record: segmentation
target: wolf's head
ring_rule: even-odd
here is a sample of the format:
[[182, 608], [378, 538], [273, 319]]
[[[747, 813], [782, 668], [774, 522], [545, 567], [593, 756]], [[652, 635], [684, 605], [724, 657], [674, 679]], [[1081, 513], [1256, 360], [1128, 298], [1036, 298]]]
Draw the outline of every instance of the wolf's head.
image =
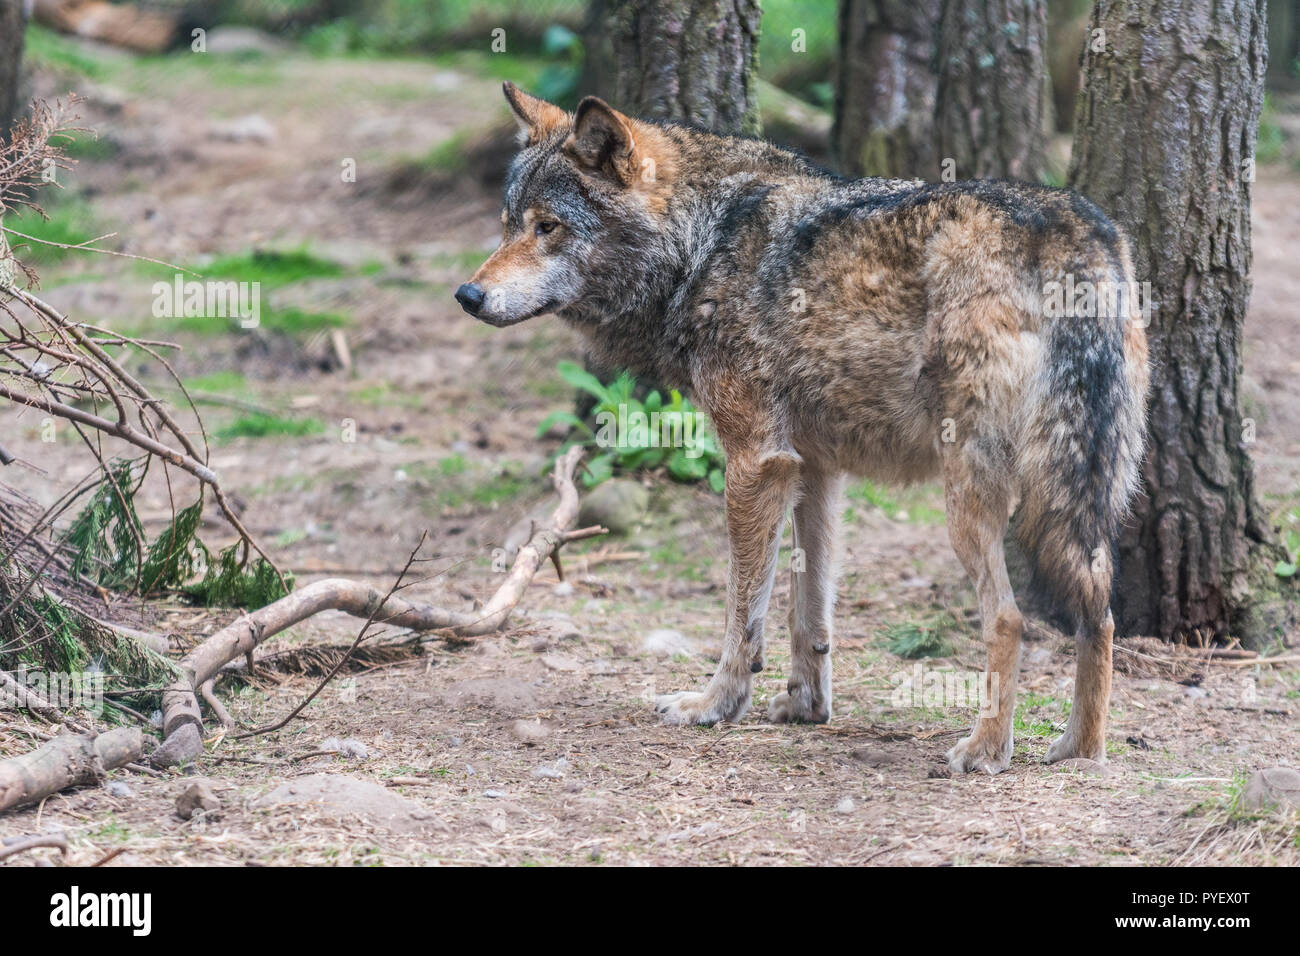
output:
[[510, 166], [501, 218], [503, 230], [499, 248], [454, 295], [466, 312], [493, 326], [505, 327], [545, 313], [559, 313], [582, 306], [615, 301], [628, 294], [655, 265], [655, 249], [668, 226], [664, 212], [672, 191], [675, 149], [662, 128], [624, 116], [597, 97], [586, 97], [572, 115], [507, 83], [503, 91], [519, 125], [520, 152]]

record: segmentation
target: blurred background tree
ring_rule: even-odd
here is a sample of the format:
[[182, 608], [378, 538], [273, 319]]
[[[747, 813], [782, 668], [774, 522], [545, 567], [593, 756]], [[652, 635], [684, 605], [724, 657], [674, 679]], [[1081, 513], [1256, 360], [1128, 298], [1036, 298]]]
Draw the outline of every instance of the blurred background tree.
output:
[[840, 170], [846, 174], [935, 179], [939, 174], [937, 147], [934, 135], [934, 112], [939, 79], [935, 69], [935, 43], [942, 0], [841, 0], [839, 22], [839, 57], [836, 65], [835, 106], [832, 149]]
[[0, 143], [7, 139], [10, 124], [17, 111], [19, 95], [19, 84], [25, 22], [23, 0], [0, 0]]
[[1007, 178], [1038, 181], [1044, 173], [1046, 138], [1051, 128], [1051, 84], [1046, 65], [1046, 5], [1044, 0], [943, 0], [937, 37], [936, 68], [939, 78], [935, 104], [935, 146], [941, 162], [952, 160], [956, 179]]
[[688, 123], [721, 133], [758, 133], [760, 126], [755, 84], [761, 11], [759, 0], [592, 0], [584, 33], [588, 47], [583, 84], [587, 91], [595, 92], [634, 116]]

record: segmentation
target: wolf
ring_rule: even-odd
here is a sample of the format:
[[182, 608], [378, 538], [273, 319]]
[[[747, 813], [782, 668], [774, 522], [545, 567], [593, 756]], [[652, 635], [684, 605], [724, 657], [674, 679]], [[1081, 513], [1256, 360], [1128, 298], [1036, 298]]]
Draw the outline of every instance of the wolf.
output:
[[[730, 553], [723, 652], [705, 689], [658, 696], [656, 708], [672, 724], [736, 722], [751, 705], [753, 675], [764, 668], [764, 632], [785, 514], [791, 510], [801, 569], [791, 579], [791, 674], [767, 710], [772, 722], [826, 722], [832, 714], [831, 659], [839, 498], [846, 474], [899, 484], [942, 476], [950, 542], [978, 592], [990, 703], [947, 756], [952, 771], [999, 773], [1011, 762], [1018, 662], [1024, 622], [1009, 580], [1003, 544], [1009, 521], [1054, 609], [1073, 623], [1078, 653], [1074, 700], [1066, 728], [1046, 753], [1049, 762], [1075, 757], [1104, 761], [1114, 623], [1110, 611], [1113, 543], [1137, 483], [1144, 442], [1148, 372], [1146, 343], [1128, 241], [1094, 204], [1072, 191], [1001, 181], [930, 183], [869, 178], [849, 182], [769, 143], [630, 117], [589, 96], [571, 113], [506, 84], [503, 90], [519, 126], [520, 149], [507, 171], [500, 245], [454, 296], [471, 316], [502, 329], [549, 312], [581, 331], [598, 362], [686, 390], [710, 417], [726, 458], [725, 507]], [[1065, 288], [1092, 292], [1060, 305]]]

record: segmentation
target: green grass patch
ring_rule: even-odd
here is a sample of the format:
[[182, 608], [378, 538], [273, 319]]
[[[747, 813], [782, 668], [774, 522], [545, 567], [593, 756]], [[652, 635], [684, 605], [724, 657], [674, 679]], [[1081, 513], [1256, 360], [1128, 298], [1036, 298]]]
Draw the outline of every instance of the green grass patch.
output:
[[[1024, 738], [1054, 738], [1059, 732], [1057, 725], [1068, 720], [1071, 705], [1070, 701], [1037, 694], [1029, 693], [1020, 702], [1013, 717], [1013, 728], [1016, 736]], [[1053, 712], [1050, 717], [1043, 716], [1040, 711]]]
[[194, 267], [194, 271], [208, 279], [232, 279], [243, 282], [258, 282], [265, 288], [280, 287], [308, 279], [338, 277], [344, 275], [346, 270], [341, 263], [315, 256], [304, 248], [293, 250], [259, 250], [221, 257], [204, 266]]
[[925, 524], [942, 524], [945, 520], [944, 512], [929, 502], [942, 493], [936, 488], [929, 486], [908, 488], [896, 493], [892, 493], [869, 481], [864, 480], [850, 486], [845, 493], [852, 509], [852, 503], [860, 503], [877, 508], [892, 520], [905, 520]]
[[50, 204], [45, 219], [30, 209], [19, 215], [11, 215], [6, 218], [6, 225], [36, 241], [31, 241], [11, 232], [8, 239], [12, 247], [23, 246], [15, 252], [21, 260], [37, 268], [57, 263], [79, 254], [79, 250], [63, 248], [47, 243], [57, 243], [67, 246], [81, 245], [99, 236], [89, 204], [77, 197]]
[[116, 143], [111, 140], [97, 136], [93, 131], [81, 130], [66, 134], [61, 142], [55, 141], [67, 157], [78, 160], [102, 161], [114, 158], [120, 153], [120, 149]]
[[187, 388], [197, 391], [213, 393], [225, 393], [246, 391], [247, 385], [245, 377], [241, 372], [232, 370], [224, 370], [184, 380]]
[[1270, 96], [1266, 93], [1259, 122], [1255, 158], [1257, 163], [1265, 164], [1275, 162], [1282, 158], [1285, 138], [1277, 119], [1277, 111]]
[[436, 267], [454, 270], [458, 272], [471, 273], [484, 263], [490, 253], [477, 249], [469, 249], [452, 252], [437, 253], [432, 259], [432, 264]]
[[35, 24], [29, 24], [24, 35], [23, 59], [26, 63], [56, 72], [94, 79], [102, 78], [106, 72], [105, 63], [86, 51], [81, 45], [61, 35]]
[[261, 328], [292, 335], [306, 334], [326, 329], [341, 328], [350, 324], [351, 319], [344, 315], [331, 312], [310, 312], [294, 307], [275, 309], [263, 313], [261, 317]]
[[424, 398], [420, 393], [395, 389], [386, 381], [362, 387], [353, 392], [352, 397], [356, 400], [375, 407], [392, 407], [412, 409], [420, 409], [424, 407]]
[[324, 422], [315, 418], [306, 418], [296, 419], [261, 413], [250, 413], [240, 417], [214, 432], [214, 437], [222, 442], [242, 438], [299, 437], [320, 434], [325, 430]]
[[460, 130], [436, 144], [421, 157], [413, 161], [411, 165], [424, 171], [452, 175], [464, 172], [467, 167], [467, 144], [471, 136], [471, 130]]
[[406, 468], [410, 477], [428, 486], [434, 491], [433, 502], [439, 509], [453, 511], [490, 508], [517, 497], [540, 484], [525, 473], [521, 464], [507, 461], [489, 469], [477, 467], [460, 455], [450, 455], [431, 463], [417, 463]]

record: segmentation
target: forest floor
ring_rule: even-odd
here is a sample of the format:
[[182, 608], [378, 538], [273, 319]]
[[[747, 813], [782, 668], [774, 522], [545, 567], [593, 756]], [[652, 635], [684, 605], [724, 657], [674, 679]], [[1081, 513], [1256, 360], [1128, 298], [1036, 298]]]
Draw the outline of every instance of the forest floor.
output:
[[[182, 822], [173, 804], [189, 777], [112, 772], [113, 787], [72, 790], [0, 819], [0, 836], [62, 828], [72, 840], [66, 861], [83, 865], [121, 847], [112, 865], [288, 863], [635, 864], [1267, 864], [1300, 862], [1296, 817], [1242, 812], [1237, 799], [1249, 770], [1300, 763], [1300, 671], [1206, 663], [1150, 641], [1120, 642], [1105, 766], [1044, 766], [1040, 760], [1067, 717], [1074, 668], [1072, 644], [1045, 627], [1029, 634], [1022, 660], [1015, 760], [1002, 776], [949, 776], [942, 756], [969, 725], [968, 709], [901, 706], [890, 695], [912, 673], [981, 669], [973, 592], [948, 544], [938, 486], [895, 492], [855, 483], [847, 501], [835, 660], [835, 719], [822, 728], [766, 724], [766, 700], [784, 688], [788, 658], [785, 576], [775, 591], [767, 669], [757, 676], [754, 709], [735, 727], [663, 727], [650, 704], [656, 693], [702, 687], [717, 660], [725, 585], [726, 542], [719, 496], [652, 475], [649, 518], [624, 539], [584, 542], [566, 551], [567, 585], [543, 570], [505, 633], [461, 646], [430, 641], [420, 655], [339, 678], [286, 730], [242, 740], [215, 733], [191, 774], [211, 781], [222, 810]], [[100, 134], [78, 142], [79, 165], [49, 212], [65, 236], [116, 231], [123, 250], [199, 266], [218, 256], [256, 264], [255, 249], [307, 250], [313, 258], [298, 275], [267, 277], [268, 319], [261, 330], [151, 319], [153, 272], [127, 259], [63, 254], [41, 264], [46, 297], [72, 315], [182, 343], [176, 366], [198, 389], [227, 399], [204, 407], [216, 469], [243, 504], [245, 522], [303, 582], [342, 573], [386, 588], [424, 529], [441, 573], [408, 593], [460, 609], [495, 589], [490, 555], [509, 526], [553, 497], [542, 471], [559, 440], [534, 435], [543, 416], [573, 401], [555, 366], [581, 354], [576, 336], [551, 317], [499, 332], [466, 318], [450, 295], [496, 243], [499, 194], [453, 172], [465, 131], [504, 117], [498, 82], [486, 62], [187, 56], [144, 59], [67, 43], [45, 53], [39, 92], [80, 91], [82, 123]], [[1261, 168], [1255, 194], [1255, 288], [1247, 330], [1245, 400], [1257, 421], [1258, 487], [1281, 523], [1300, 508], [1300, 271], [1300, 175], [1282, 163]], [[46, 503], [88, 468], [72, 433], [43, 443], [38, 415], [0, 412], [5, 447], [32, 465], [7, 468], [4, 478]], [[248, 728], [284, 717], [319, 680], [304, 672], [220, 690], [234, 716]], [[351, 642], [361, 622], [327, 613], [275, 639], [263, 651]], [[157, 612], [156, 629], [201, 637], [233, 616], [175, 604]], [[889, 638], [924, 627], [946, 639], [949, 653], [917, 663], [890, 653]], [[170, 514], [164, 487], [148, 484], [138, 505], [155, 532]], [[20, 716], [0, 725], [0, 756], [31, 748]], [[352, 373], [330, 368], [329, 331], [339, 327], [351, 347]], [[248, 412], [230, 401], [272, 410], [270, 437], [249, 437]], [[230, 538], [214, 515], [202, 527], [212, 546]], [[425, 175], [396, 177], [393, 170], [418, 157]], [[357, 423], [357, 441], [343, 440], [345, 419]], [[357, 182], [339, 175], [354, 159]]]

